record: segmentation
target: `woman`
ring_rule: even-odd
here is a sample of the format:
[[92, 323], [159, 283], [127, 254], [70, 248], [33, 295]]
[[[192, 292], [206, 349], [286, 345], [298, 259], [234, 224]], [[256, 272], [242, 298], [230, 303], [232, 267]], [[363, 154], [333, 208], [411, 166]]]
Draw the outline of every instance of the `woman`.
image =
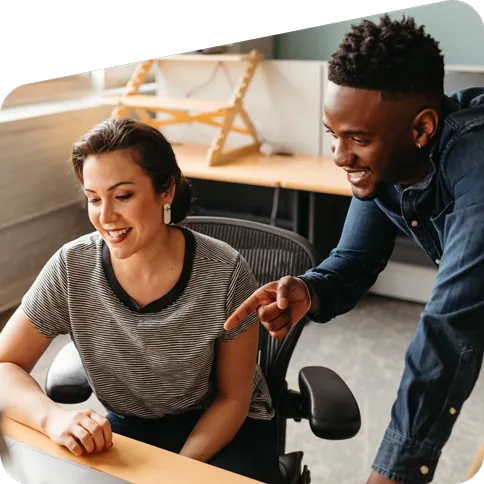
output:
[[[228, 244], [172, 224], [182, 221], [190, 209], [192, 198], [190, 186], [182, 176], [171, 146], [158, 130], [133, 120], [110, 119], [97, 126], [73, 146], [72, 160], [75, 172], [87, 197], [89, 218], [96, 231], [65, 244], [49, 260], [0, 335], [0, 387], [1, 401], [10, 417], [42, 432], [77, 455], [102, 451], [112, 446], [112, 431], [265, 482], [277, 482], [278, 464], [272, 421], [274, 412], [266, 382], [256, 361], [259, 325], [252, 315], [234, 330], [224, 331], [224, 320], [256, 289], [256, 282], [244, 259]], [[72, 411], [61, 408], [47, 397], [29, 374], [54, 337], [60, 334], [69, 334], [77, 347], [94, 393], [108, 411], [106, 418], [91, 410]]]

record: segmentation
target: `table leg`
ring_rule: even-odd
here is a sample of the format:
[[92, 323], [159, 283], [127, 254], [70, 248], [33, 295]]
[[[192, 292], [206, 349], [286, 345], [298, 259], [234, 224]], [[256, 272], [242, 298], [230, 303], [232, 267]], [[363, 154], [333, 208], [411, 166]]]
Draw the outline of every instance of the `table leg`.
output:
[[292, 203], [292, 219], [293, 231], [303, 236], [303, 237], [307, 237], [308, 224], [309, 202], [308, 192], [296, 190], [293, 190], [292, 195], [293, 200]]
[[308, 215], [308, 226], [307, 233], [308, 233], [307, 237], [310, 243], [315, 244], [315, 234], [316, 212], [316, 194], [313, 192], [309, 192]]
[[271, 216], [270, 220], [270, 224], [273, 226], [277, 225], [276, 224], [277, 214], [278, 213], [279, 201], [280, 187], [275, 187], [274, 191]]

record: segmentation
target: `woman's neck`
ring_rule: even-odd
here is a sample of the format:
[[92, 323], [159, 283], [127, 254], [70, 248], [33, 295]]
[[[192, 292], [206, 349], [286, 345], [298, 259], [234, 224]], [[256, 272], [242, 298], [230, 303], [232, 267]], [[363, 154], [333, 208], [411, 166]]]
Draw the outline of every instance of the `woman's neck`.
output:
[[128, 258], [123, 260], [111, 258], [111, 263], [116, 274], [124, 273], [128, 273], [140, 281], [147, 281], [155, 279], [166, 270], [170, 270], [181, 262], [183, 263], [185, 249], [184, 236], [178, 228], [167, 227], [161, 229], [153, 239], [150, 245]]

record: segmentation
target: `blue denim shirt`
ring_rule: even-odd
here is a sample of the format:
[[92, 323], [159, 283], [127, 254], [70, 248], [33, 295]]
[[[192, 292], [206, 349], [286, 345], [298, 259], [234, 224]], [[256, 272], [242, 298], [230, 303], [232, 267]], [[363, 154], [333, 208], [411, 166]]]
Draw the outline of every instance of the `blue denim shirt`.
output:
[[376, 281], [378, 274], [384, 269], [393, 250], [398, 228], [407, 234], [423, 249], [439, 269], [431, 299], [426, 305], [405, 357], [405, 369], [391, 414], [391, 420], [373, 464], [373, 469], [384, 476], [402, 483], [427, 483], [432, 481], [439, 458], [462, 408], [474, 387], [482, 362], [484, 346], [484, 86], [447, 93], [443, 104], [444, 114], [438, 141], [430, 153], [431, 170], [423, 180], [413, 186], [388, 186], [374, 201], [361, 201], [353, 197], [339, 244], [321, 264], [301, 276], [318, 294], [319, 310], [310, 316], [312, 320], [323, 323], [352, 309]]

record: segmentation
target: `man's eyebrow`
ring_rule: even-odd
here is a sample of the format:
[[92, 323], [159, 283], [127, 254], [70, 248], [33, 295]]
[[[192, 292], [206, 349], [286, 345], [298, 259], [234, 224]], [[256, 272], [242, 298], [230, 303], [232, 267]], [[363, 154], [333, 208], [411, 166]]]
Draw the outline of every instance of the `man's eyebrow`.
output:
[[[343, 134], [348, 135], [359, 135], [370, 136], [374, 136], [374, 133], [373, 133], [369, 131], [358, 129], [349, 129], [351, 130], [347, 130], [343, 131]], [[322, 122], [323, 126], [330, 131], [333, 132], [331, 128], [323, 121]]]
[[[123, 181], [115, 184], [108, 188], [108, 191], [112, 191], [113, 190], [121, 185], [132, 185], [136, 184], [133, 182], [127, 181]], [[84, 190], [85, 191], [93, 193], [95, 193], [95, 191], [91, 189], [85, 187]]]
[[359, 135], [367, 136], [371, 136], [375, 135], [372, 132], [364, 130], [347, 130], [342, 132], [347, 135]]

